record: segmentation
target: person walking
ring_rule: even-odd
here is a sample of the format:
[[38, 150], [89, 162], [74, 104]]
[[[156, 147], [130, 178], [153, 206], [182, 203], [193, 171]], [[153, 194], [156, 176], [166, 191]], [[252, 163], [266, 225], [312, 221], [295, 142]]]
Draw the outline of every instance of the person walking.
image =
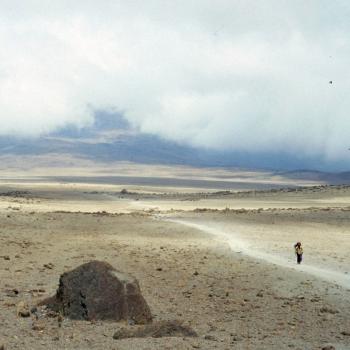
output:
[[294, 246], [295, 250], [295, 253], [297, 258], [297, 262], [299, 265], [302, 261], [303, 251], [302, 245], [301, 247], [301, 242], [297, 242]]

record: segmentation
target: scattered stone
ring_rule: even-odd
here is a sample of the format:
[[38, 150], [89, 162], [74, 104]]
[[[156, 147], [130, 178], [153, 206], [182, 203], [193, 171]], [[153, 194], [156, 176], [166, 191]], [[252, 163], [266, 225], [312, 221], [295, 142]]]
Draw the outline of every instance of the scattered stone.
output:
[[14, 297], [18, 296], [19, 292], [18, 289], [15, 288], [11, 290], [7, 290], [6, 292], [6, 296], [10, 297]]
[[195, 276], [198, 276], [199, 275], [198, 271], [196, 271], [192, 274]]
[[146, 302], [141, 293], [138, 282], [134, 277], [115, 270], [112, 266], [107, 263], [98, 261], [93, 261], [84, 264], [71, 271], [67, 272], [60, 276], [59, 287], [54, 297], [42, 301], [39, 305], [47, 305], [48, 308], [71, 319], [82, 320], [113, 320], [117, 321], [122, 320], [132, 320], [137, 324], [144, 324], [152, 321], [152, 316], [149, 307]]
[[45, 293], [45, 289], [33, 289], [29, 291], [32, 293]]
[[10, 259], [11, 258], [7, 255], [2, 257], [4, 258], [2, 259], [9, 261]]
[[9, 197], [14, 197], [16, 198], [23, 197], [27, 198], [30, 197], [30, 192], [28, 191], [23, 191], [13, 190], [15, 191], [11, 191], [0, 193], [0, 196]]
[[329, 345], [322, 347], [322, 350], [335, 350], [335, 347], [332, 345]]
[[236, 342], [237, 341], [241, 341], [244, 339], [242, 337], [238, 336], [233, 336], [232, 340]]
[[341, 334], [346, 336], [350, 336], [350, 331], [342, 331]]
[[33, 330], [38, 331], [43, 331], [45, 328], [45, 324], [44, 320], [39, 320], [41, 321], [37, 321], [33, 322], [32, 327]]
[[135, 325], [135, 321], [131, 319], [128, 319], [127, 322], [127, 324], [131, 326], [134, 325]]
[[17, 316], [24, 317], [24, 318], [29, 317], [30, 317], [30, 313], [29, 308], [27, 303], [23, 301], [22, 301], [17, 304]]
[[204, 338], [205, 340], [216, 341], [217, 341], [217, 338], [215, 336], [211, 335], [205, 335]]
[[320, 313], [324, 313], [335, 314], [339, 313], [339, 310], [329, 307], [325, 306], [320, 308]]
[[190, 298], [191, 298], [192, 292], [190, 291], [184, 291], [181, 293], [185, 296], [183, 297]]
[[58, 326], [60, 329], [62, 326], [63, 318], [61, 314], [59, 314], [57, 318]]
[[46, 309], [45, 312], [46, 317], [51, 318], [57, 318], [59, 316], [59, 312], [54, 311], [50, 309]]
[[6, 307], [14, 307], [17, 305], [15, 303], [7, 302], [5, 302], [4, 305]]
[[323, 318], [322, 316], [322, 321], [326, 322], [331, 320], [333, 317], [331, 314], [324, 314]]
[[159, 267], [155, 270], [160, 271], [164, 270], [160, 267]]
[[46, 264], [45, 264], [42, 266], [48, 269], [53, 269], [54, 268], [54, 264], [50, 263]]
[[263, 297], [264, 296], [262, 291], [260, 291], [255, 295], [258, 297]]
[[114, 339], [139, 338], [154, 337], [152, 338], [169, 337], [197, 337], [196, 332], [192, 328], [182, 325], [182, 322], [178, 321], [160, 321], [155, 323], [143, 326], [137, 326], [129, 328], [123, 328], [117, 331], [113, 336]]

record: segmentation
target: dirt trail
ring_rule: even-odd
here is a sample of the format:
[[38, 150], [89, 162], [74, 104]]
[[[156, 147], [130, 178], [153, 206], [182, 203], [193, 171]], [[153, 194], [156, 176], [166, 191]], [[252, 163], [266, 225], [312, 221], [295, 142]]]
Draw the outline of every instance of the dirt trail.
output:
[[350, 289], [350, 276], [333, 270], [322, 268], [317, 266], [304, 264], [298, 265], [293, 261], [284, 257], [267, 253], [258, 249], [252, 249], [247, 241], [246, 241], [230, 230], [230, 231], [217, 227], [182, 219], [168, 219], [165, 220], [185, 225], [210, 234], [229, 245], [232, 251], [237, 253], [241, 253], [250, 257], [268, 262], [282, 267], [304, 272], [331, 283]]

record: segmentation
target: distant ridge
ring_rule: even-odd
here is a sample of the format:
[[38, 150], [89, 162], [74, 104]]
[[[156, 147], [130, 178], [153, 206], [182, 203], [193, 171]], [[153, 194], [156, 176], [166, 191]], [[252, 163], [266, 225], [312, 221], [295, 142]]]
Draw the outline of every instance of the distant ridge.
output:
[[345, 184], [350, 184], [350, 171], [336, 173], [330, 172], [315, 171], [311, 170], [303, 169], [301, 170], [294, 170], [290, 171], [276, 172], [275, 175], [280, 175], [292, 179], [301, 179], [318, 182], [319, 181], [326, 182], [330, 184], [338, 184], [336, 185]]

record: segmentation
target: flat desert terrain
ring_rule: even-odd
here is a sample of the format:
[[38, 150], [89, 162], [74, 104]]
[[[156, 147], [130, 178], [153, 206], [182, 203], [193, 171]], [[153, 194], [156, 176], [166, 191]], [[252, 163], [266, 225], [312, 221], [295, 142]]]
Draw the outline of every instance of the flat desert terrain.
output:
[[[2, 176], [0, 183], [0, 344], [6, 349], [266, 349], [294, 349], [305, 350], [328, 349], [350, 349], [350, 187], [295, 182], [284, 179], [269, 181], [268, 174], [254, 180], [248, 175], [232, 178], [226, 173], [190, 176], [188, 169], [169, 175], [166, 171], [153, 179], [146, 172], [143, 179], [137, 178], [138, 169], [112, 177], [105, 175], [84, 177], [78, 172], [69, 177], [61, 174], [19, 176], [9, 173]], [[23, 317], [18, 315], [18, 308], [26, 302], [32, 309], [42, 300], [55, 294], [61, 274], [91, 260], [106, 261], [117, 269], [136, 277], [155, 321], [177, 320], [197, 333], [198, 337], [178, 337], [114, 339], [113, 334], [122, 327], [136, 327], [125, 322], [77, 321], [48, 315]], [[304, 248], [304, 259], [301, 265], [296, 264], [293, 247], [295, 241], [302, 241]]]

